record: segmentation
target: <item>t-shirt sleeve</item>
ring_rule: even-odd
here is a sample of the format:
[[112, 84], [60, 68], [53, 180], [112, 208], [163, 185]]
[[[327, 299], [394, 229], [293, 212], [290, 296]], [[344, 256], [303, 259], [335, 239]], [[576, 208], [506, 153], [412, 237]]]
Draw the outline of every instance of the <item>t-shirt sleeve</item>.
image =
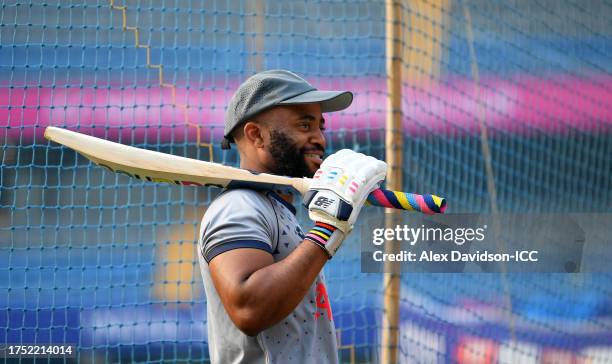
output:
[[260, 249], [272, 253], [276, 241], [278, 228], [275, 224], [276, 214], [268, 198], [263, 194], [256, 191], [243, 189], [227, 190], [214, 200], [209, 207], [203, 217], [200, 232], [199, 250], [208, 264], [216, 256], [230, 250], [241, 248], [249, 248]]

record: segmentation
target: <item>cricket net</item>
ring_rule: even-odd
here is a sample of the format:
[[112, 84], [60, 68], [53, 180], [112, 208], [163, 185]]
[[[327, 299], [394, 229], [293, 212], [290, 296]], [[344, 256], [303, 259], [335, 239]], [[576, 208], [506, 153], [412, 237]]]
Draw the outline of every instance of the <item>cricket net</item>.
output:
[[[60, 126], [134, 146], [236, 166], [236, 151], [220, 150], [224, 111], [234, 89], [247, 77], [262, 69], [285, 68], [298, 73], [321, 89], [347, 89], [355, 92], [354, 104], [345, 111], [327, 116], [328, 153], [345, 147], [385, 159], [385, 121], [388, 94], [385, 49], [387, 16], [384, 1], [188, 1], [17, 1], [2, 1], [0, 19], [0, 130], [2, 166], [0, 188], [0, 346], [13, 343], [72, 343], [78, 347], [78, 361], [115, 362], [208, 361], [205, 299], [194, 249], [200, 217], [219, 190], [147, 183], [107, 172], [71, 151], [41, 137], [46, 126]], [[402, 114], [404, 191], [446, 196], [450, 213], [513, 212], [612, 213], [612, 6], [604, 1], [517, 0], [505, 2], [477, 0], [400, 1], [402, 61]], [[610, 274], [404, 274], [401, 282], [398, 360], [408, 363], [540, 363], [612, 363], [612, 291]], [[361, 240], [371, 238], [371, 226], [362, 225], [325, 269], [343, 362], [377, 362], [380, 356], [383, 303], [382, 275], [360, 272]], [[591, 233], [605, 235], [609, 225]]]

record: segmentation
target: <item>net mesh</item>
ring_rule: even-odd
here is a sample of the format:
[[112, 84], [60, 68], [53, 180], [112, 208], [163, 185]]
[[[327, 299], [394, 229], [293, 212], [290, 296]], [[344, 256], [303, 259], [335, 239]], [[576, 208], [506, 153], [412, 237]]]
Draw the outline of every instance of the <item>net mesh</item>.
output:
[[[237, 152], [220, 150], [224, 110], [237, 85], [258, 70], [286, 67], [323, 89], [353, 90], [356, 102], [345, 111], [328, 116], [328, 153], [346, 147], [383, 159], [387, 89], [385, 63], [385, 4], [381, 1], [119, 1], [6, 1], [2, 1], [0, 19], [0, 128], [2, 169], [0, 177], [0, 343], [72, 343], [78, 347], [78, 361], [207, 361], [206, 304], [194, 249], [201, 215], [219, 190], [146, 183], [103, 170], [71, 151], [41, 137], [46, 125], [60, 126], [126, 144], [236, 166]], [[450, 212], [517, 212], [611, 212], [612, 126], [612, 4], [602, 1], [513, 0], [508, 2], [431, 0], [401, 3], [402, 85], [404, 179], [405, 191], [440, 194], [448, 199]], [[528, 363], [612, 362], [612, 294], [609, 274], [407, 274], [402, 277], [399, 356], [401, 362]], [[325, 269], [343, 363], [379, 361], [382, 308], [382, 275], [360, 273], [359, 246], [371, 233], [363, 225]]]

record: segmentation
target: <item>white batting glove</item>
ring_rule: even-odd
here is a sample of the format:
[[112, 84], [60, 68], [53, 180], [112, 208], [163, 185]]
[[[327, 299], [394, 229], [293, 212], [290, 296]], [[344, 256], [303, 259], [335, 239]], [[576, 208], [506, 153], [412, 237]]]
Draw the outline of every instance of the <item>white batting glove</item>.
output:
[[325, 159], [320, 168], [315, 174], [309, 189], [304, 198], [304, 205], [309, 209], [309, 218], [315, 222], [315, 227], [308, 232], [306, 239], [311, 240], [326, 250], [331, 258], [340, 246], [345, 237], [351, 230], [370, 192], [377, 188], [386, 176], [387, 164], [372, 157], [346, 149], [343, 149]]

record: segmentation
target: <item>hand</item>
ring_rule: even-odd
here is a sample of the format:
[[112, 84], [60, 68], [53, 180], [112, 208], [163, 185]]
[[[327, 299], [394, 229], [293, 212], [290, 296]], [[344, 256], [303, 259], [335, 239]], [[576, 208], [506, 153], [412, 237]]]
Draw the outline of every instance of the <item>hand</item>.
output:
[[326, 158], [315, 175], [308, 191], [304, 197], [304, 205], [309, 209], [309, 218], [315, 222], [315, 227], [307, 234], [306, 238], [316, 243], [325, 249], [331, 257], [335, 254], [345, 236], [350, 232], [369, 193], [378, 187], [385, 177], [387, 168], [386, 163], [369, 156], [346, 149], [344, 149]]

